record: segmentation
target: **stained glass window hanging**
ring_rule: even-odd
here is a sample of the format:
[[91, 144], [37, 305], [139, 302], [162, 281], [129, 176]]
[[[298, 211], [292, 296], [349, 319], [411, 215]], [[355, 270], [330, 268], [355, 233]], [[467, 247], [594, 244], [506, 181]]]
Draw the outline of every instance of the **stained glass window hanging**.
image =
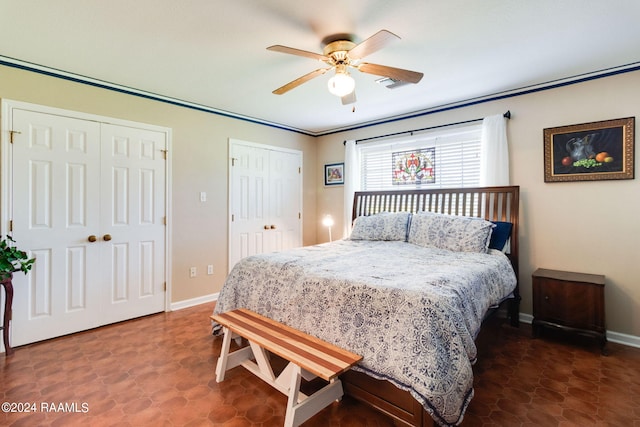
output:
[[434, 183], [436, 178], [435, 163], [435, 146], [429, 148], [425, 148], [392, 153], [393, 170], [392, 183], [395, 185], [417, 185]]

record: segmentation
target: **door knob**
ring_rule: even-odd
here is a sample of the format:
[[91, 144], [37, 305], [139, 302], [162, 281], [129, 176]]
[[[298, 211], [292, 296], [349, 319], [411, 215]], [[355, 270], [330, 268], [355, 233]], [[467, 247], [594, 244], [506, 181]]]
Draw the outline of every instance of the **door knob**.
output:
[[106, 234], [103, 236], [103, 240], [106, 241], [110, 241], [112, 238], [110, 234]]
[[264, 225], [264, 229], [267, 230], [270, 228], [269, 225]]
[[272, 229], [276, 229], [276, 225], [273, 225], [273, 224], [269, 227]]
[[97, 238], [95, 235], [91, 235], [88, 237], [88, 241], [90, 242], [94, 242], [98, 239]]

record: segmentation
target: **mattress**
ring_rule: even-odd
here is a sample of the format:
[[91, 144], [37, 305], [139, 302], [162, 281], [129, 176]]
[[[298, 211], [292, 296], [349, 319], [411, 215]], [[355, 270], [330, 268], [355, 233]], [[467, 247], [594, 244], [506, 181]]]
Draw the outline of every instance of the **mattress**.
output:
[[[239, 308], [246, 308], [363, 356], [362, 362], [354, 368], [378, 379], [388, 380], [401, 389], [408, 390], [441, 425], [454, 425], [460, 422], [473, 393], [473, 366], [477, 353], [474, 340], [488, 309], [508, 297], [516, 286], [516, 277], [510, 262], [502, 252], [490, 249], [487, 253], [456, 252], [444, 249], [424, 247], [401, 241], [365, 241], [341, 240], [336, 242], [300, 248], [284, 252], [252, 256], [242, 259], [231, 271], [220, 293], [215, 309], [216, 313]], [[218, 333], [219, 326], [214, 324], [214, 333]]]

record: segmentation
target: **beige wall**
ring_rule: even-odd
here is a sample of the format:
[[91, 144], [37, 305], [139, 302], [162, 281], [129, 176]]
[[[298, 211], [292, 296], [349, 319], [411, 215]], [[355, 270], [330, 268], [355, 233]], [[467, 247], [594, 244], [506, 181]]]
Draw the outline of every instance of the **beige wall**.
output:
[[[520, 272], [523, 313], [531, 313], [531, 272], [539, 267], [603, 274], [607, 276], [606, 301], [608, 330], [640, 337], [640, 253], [636, 245], [640, 237], [640, 221], [636, 218], [640, 207], [640, 180], [563, 183], [543, 183], [542, 128], [640, 115], [640, 71], [478, 105], [399, 122], [317, 138], [124, 94], [0, 65], [0, 98], [4, 98], [169, 127], [173, 129], [172, 172], [173, 203], [172, 262], [173, 303], [209, 295], [219, 291], [226, 275], [227, 257], [227, 140], [231, 138], [302, 150], [304, 162], [304, 245], [328, 240], [327, 231], [318, 222], [323, 215], [332, 214], [336, 220], [333, 236], [340, 235], [343, 203], [342, 187], [323, 187], [323, 164], [342, 161], [344, 157], [343, 139], [366, 137], [476, 118], [511, 110], [514, 116], [509, 123], [511, 182], [521, 186], [521, 249]], [[200, 274], [194, 280], [187, 277], [190, 266], [196, 266]], [[199, 191], [207, 191], [208, 202], [201, 204], [198, 198]], [[207, 264], [214, 264], [214, 276], [204, 274]]]
[[[523, 300], [521, 311], [530, 314], [532, 310], [531, 273], [538, 267], [606, 275], [605, 291], [607, 327], [610, 332], [631, 335], [630, 339], [640, 344], [640, 221], [637, 216], [640, 209], [640, 176], [633, 180], [559, 183], [545, 183], [543, 171], [543, 128], [626, 117], [640, 117], [640, 71], [629, 73], [463, 108], [394, 123], [326, 136], [319, 138], [317, 169], [326, 163], [344, 160], [343, 141], [466, 120], [511, 111], [513, 116], [508, 125], [510, 151], [511, 183], [521, 187], [520, 283]], [[323, 188], [320, 182], [317, 203], [318, 217], [329, 212], [339, 221], [335, 228], [341, 228], [342, 188]], [[328, 239], [320, 226], [318, 232], [320, 242]]]
[[[32, 103], [172, 128], [172, 151], [169, 156], [172, 163], [172, 228], [171, 243], [173, 258], [171, 262], [172, 274], [172, 302], [178, 302], [206, 296], [219, 291], [227, 274], [227, 229], [228, 139], [233, 138], [303, 151], [303, 207], [304, 211], [303, 238], [304, 244], [316, 243], [316, 192], [317, 168], [315, 138], [279, 129], [138, 97], [0, 65], [0, 98]], [[197, 266], [198, 274], [197, 278], [189, 278], [190, 266]], [[207, 192], [208, 201], [202, 204], [198, 198], [201, 191]], [[206, 276], [207, 264], [214, 264], [214, 275]]]

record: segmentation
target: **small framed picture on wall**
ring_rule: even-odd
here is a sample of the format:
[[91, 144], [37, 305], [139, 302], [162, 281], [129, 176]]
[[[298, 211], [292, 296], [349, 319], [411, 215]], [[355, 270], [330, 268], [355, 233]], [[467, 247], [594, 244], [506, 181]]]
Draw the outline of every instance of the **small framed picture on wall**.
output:
[[344, 163], [334, 163], [332, 164], [325, 164], [324, 171], [324, 182], [325, 186], [336, 185], [344, 185]]

